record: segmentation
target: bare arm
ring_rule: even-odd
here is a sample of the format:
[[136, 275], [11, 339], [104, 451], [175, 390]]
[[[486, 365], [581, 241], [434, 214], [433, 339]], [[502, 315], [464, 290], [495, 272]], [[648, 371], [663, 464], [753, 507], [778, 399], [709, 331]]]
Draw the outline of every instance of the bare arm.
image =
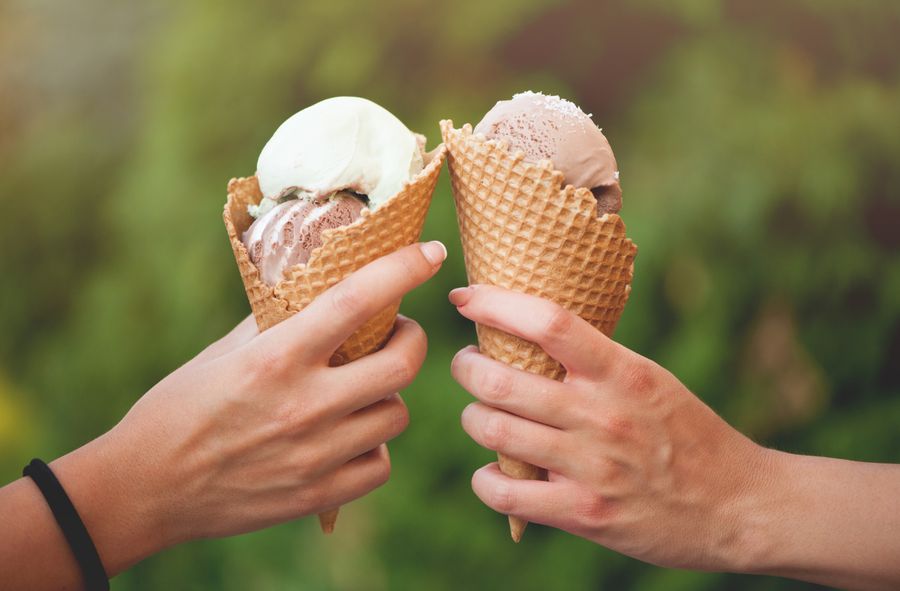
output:
[[[446, 252], [439, 243], [405, 247], [364, 267], [323, 294], [301, 312], [259, 335], [252, 317], [151, 389], [110, 432], [50, 464], [83, 520], [110, 577], [164, 548], [189, 540], [234, 535], [335, 508], [385, 483], [391, 471], [386, 443], [405, 429], [409, 415], [397, 392], [411, 383], [425, 358], [426, 342], [422, 329], [412, 320], [399, 317], [393, 337], [382, 350], [340, 367], [329, 367], [330, 356], [358, 327], [436, 273]], [[81, 589], [81, 573], [37, 486], [29, 479], [20, 479], [0, 489], [0, 582], [14, 589]]]
[[900, 585], [900, 466], [776, 453], [774, 479], [765, 494], [776, 509], [771, 526], [771, 545], [762, 552], [757, 566], [747, 570], [801, 579], [842, 588], [859, 589], [897, 589]]
[[[77, 509], [93, 539], [110, 578], [169, 545], [159, 518], [165, 508], [155, 506], [156, 501], [147, 491], [128, 482], [128, 466], [123, 464], [122, 449], [110, 440], [114, 435], [109, 433], [51, 463], [51, 467]], [[0, 519], [5, 541], [0, 546], [0, 578], [12, 588], [45, 589], [81, 589], [81, 573], [64, 537], [39, 489], [29, 478], [22, 478], [0, 489]]]
[[606, 338], [585, 321], [546, 300], [487, 286], [475, 286], [451, 292], [451, 301], [464, 316], [535, 342], [568, 369], [563, 383], [513, 369], [466, 347], [453, 359], [453, 376], [480, 401], [468, 406], [462, 416], [463, 427], [480, 445], [548, 469], [549, 481], [514, 480], [502, 474], [494, 463], [475, 472], [472, 483], [476, 494], [493, 509], [531, 521], [557, 527], [645, 561], [669, 567], [779, 575], [856, 589], [895, 589], [900, 587], [900, 467], [792, 455], [765, 449], [734, 430], [662, 367]]

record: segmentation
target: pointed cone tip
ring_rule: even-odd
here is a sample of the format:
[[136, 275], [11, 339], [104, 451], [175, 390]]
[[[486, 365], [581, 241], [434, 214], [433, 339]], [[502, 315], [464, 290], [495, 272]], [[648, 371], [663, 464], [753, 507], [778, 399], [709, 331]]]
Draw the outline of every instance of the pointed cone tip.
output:
[[528, 523], [526, 520], [511, 516], [509, 518], [508, 517], [511, 537], [514, 542], [518, 544], [520, 542]]
[[333, 533], [338, 514], [338, 510], [335, 510], [319, 514], [320, 528], [325, 535]]

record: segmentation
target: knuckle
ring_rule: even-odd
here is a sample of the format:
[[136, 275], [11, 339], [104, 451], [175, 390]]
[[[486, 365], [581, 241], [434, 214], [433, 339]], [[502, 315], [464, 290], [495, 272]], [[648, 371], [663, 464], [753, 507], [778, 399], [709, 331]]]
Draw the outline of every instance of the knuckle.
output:
[[575, 514], [578, 522], [591, 530], [601, 530], [605, 528], [609, 525], [612, 514], [612, 505], [609, 499], [597, 493], [587, 493], [576, 503], [575, 510]]
[[405, 353], [397, 356], [388, 369], [389, 373], [391, 384], [400, 388], [404, 388], [410, 385], [415, 378], [418, 371], [419, 366], [415, 359], [409, 354]]
[[312, 421], [307, 408], [302, 404], [296, 401], [292, 400], [279, 405], [275, 412], [274, 421], [280, 431], [290, 433], [301, 432], [307, 429], [307, 428]]
[[590, 467], [593, 471], [592, 480], [603, 483], [606, 485], [612, 485], [619, 481], [623, 473], [623, 466], [609, 457], [595, 457], [591, 463]]
[[334, 310], [338, 315], [354, 317], [358, 314], [364, 303], [364, 296], [360, 289], [356, 287], [351, 283], [345, 281], [332, 288], [331, 304]]
[[572, 448], [572, 442], [565, 434], [554, 434], [553, 436], [545, 437], [541, 439], [541, 446], [546, 457], [553, 458], [566, 466], [570, 463], [566, 460], [572, 455], [570, 451]]
[[323, 458], [318, 454], [310, 450], [305, 450], [301, 455], [300, 453], [294, 462], [293, 468], [302, 481], [306, 481], [314, 478], [319, 472], [324, 463]]
[[543, 330], [543, 337], [550, 341], [557, 341], [564, 340], [572, 329], [574, 318], [572, 313], [558, 305], [555, 305], [547, 320]]
[[424, 256], [419, 247], [413, 245], [400, 254], [397, 260], [398, 264], [401, 268], [400, 271], [403, 277], [417, 279], [425, 275], [430, 267], [430, 265]]
[[427, 351], [428, 343], [427, 334], [418, 322], [412, 320], [408, 320], [410, 328], [412, 332], [411, 345], [411, 349], [423, 353]]
[[488, 500], [491, 507], [501, 513], [508, 514], [515, 510], [515, 500], [512, 488], [507, 483], [499, 483], [494, 485], [489, 494]]
[[410, 418], [407, 406], [398, 398], [396, 403], [392, 406], [390, 417], [390, 433], [395, 436], [403, 432], [409, 424]]
[[308, 513], [314, 508], [321, 506], [324, 496], [320, 491], [313, 487], [301, 486], [294, 491], [292, 502], [294, 515], [299, 517]]
[[385, 458], [379, 458], [373, 470], [372, 483], [372, 488], [376, 488], [381, 486], [388, 482], [391, 472], [391, 466], [390, 461]]
[[510, 436], [510, 425], [508, 420], [501, 412], [491, 412], [486, 418], [484, 423], [483, 434], [484, 443], [488, 448], [496, 451], [505, 448]]
[[639, 394], [645, 394], [653, 391], [657, 385], [654, 371], [652, 366], [644, 358], [630, 360], [623, 365], [622, 381], [624, 386], [629, 392], [633, 392]]
[[281, 351], [275, 350], [265, 347], [261, 347], [251, 359], [249, 365], [246, 375], [250, 376], [254, 381], [261, 380], [280, 380], [284, 378], [293, 364], [289, 360], [290, 355], [286, 355]]
[[635, 430], [635, 426], [634, 422], [631, 418], [620, 412], [612, 412], [605, 415], [598, 417], [599, 427], [609, 439], [616, 441], [623, 441], [632, 438]]
[[483, 372], [480, 379], [481, 383], [481, 393], [489, 400], [495, 402], [501, 402], [507, 400], [512, 393], [512, 381], [507, 373], [494, 370], [488, 370]]

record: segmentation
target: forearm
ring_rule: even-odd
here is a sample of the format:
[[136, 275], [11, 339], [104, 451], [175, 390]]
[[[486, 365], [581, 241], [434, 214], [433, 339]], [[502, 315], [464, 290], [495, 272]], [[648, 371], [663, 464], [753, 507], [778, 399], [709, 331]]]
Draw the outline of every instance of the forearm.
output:
[[0, 579], [15, 589], [81, 589], [81, 574], [63, 535], [36, 485], [29, 478], [22, 478], [0, 489], [0, 528], [3, 532], [3, 541], [0, 545]]
[[[133, 482], [129, 482], [114, 448], [104, 436], [49, 464], [75, 506], [96, 546], [107, 573], [111, 577], [164, 547], [164, 538], [154, 525], [156, 521], [151, 502], [143, 498]], [[82, 589], [82, 574], [63, 535], [39, 489], [30, 478], [22, 478], [0, 489], [0, 521], [5, 540], [0, 546], [0, 579], [13, 588], [42, 589]]]
[[769, 488], [767, 506], [774, 509], [773, 519], [767, 520], [769, 531], [758, 547], [762, 549], [755, 572], [790, 577], [850, 589], [895, 589], [900, 587], [900, 466], [858, 462], [774, 452], [773, 480]]

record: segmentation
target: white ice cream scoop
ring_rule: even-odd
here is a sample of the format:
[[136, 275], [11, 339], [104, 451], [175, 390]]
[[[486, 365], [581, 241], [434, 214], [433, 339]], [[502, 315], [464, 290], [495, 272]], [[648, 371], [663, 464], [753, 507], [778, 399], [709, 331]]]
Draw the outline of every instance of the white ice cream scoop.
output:
[[349, 190], [369, 197], [369, 207], [373, 209], [398, 192], [404, 183], [423, 169], [423, 148], [416, 136], [398, 118], [382, 107], [366, 99], [355, 97], [334, 97], [322, 101], [302, 110], [289, 118], [277, 129], [260, 154], [257, 166], [257, 175], [263, 196], [273, 201], [287, 193], [295, 193], [304, 198], [319, 199], [340, 190]]

